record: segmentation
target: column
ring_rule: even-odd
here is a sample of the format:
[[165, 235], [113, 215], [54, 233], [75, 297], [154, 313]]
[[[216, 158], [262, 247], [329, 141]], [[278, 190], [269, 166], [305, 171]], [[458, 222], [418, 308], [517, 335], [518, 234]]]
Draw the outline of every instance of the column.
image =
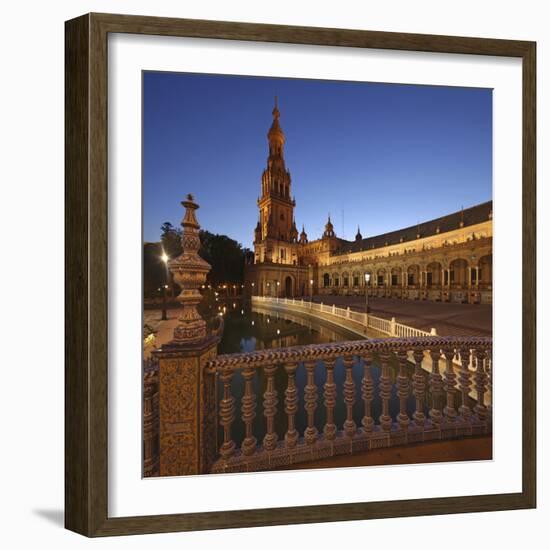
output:
[[426, 384], [425, 379], [424, 372], [422, 368], [422, 362], [424, 354], [422, 350], [415, 350], [414, 352], [415, 368], [413, 378], [413, 393], [415, 397], [416, 405], [416, 409], [413, 414], [413, 418], [417, 426], [423, 427], [425, 423], [424, 405]]
[[314, 378], [314, 374], [316, 362], [314, 361], [307, 361], [305, 364], [307, 375], [307, 380], [304, 389], [304, 407], [307, 413], [307, 426], [304, 432], [304, 438], [307, 445], [310, 445], [316, 442], [318, 435], [318, 431], [315, 425], [314, 417], [317, 406], [317, 387]]
[[245, 384], [244, 394], [241, 400], [241, 405], [242, 419], [245, 426], [245, 437], [241, 445], [241, 449], [243, 454], [248, 456], [254, 454], [256, 450], [256, 439], [253, 434], [253, 422], [256, 415], [255, 411], [256, 407], [256, 397], [253, 391], [253, 381], [255, 374], [255, 369], [252, 367], [246, 367], [242, 372], [242, 374]]
[[453, 348], [446, 348], [444, 350], [446, 365], [443, 389], [446, 394], [446, 403], [444, 410], [445, 419], [447, 423], [454, 423], [456, 419], [457, 414], [455, 406], [455, 401], [454, 397], [456, 393], [456, 375], [454, 371], [453, 361], [454, 353], [455, 353]]
[[391, 431], [392, 421], [390, 414], [389, 404], [391, 396], [392, 385], [391, 380], [389, 361], [390, 357], [389, 355], [381, 355], [381, 364], [382, 366], [379, 381], [379, 392], [382, 405], [382, 413], [379, 418], [381, 427], [383, 431], [387, 432]]
[[298, 439], [298, 433], [295, 427], [295, 418], [298, 408], [298, 393], [295, 381], [295, 374], [297, 367], [297, 363], [289, 363], [285, 365], [288, 380], [285, 392], [285, 412], [287, 415], [287, 422], [288, 428], [285, 437], [285, 443], [287, 448], [293, 448], [296, 446]]
[[353, 380], [353, 372], [352, 372], [354, 360], [352, 356], [344, 356], [344, 364], [346, 375], [344, 385], [344, 401], [346, 408], [346, 419], [344, 423], [344, 433], [350, 438], [354, 436], [356, 432], [356, 425], [353, 419], [353, 407], [355, 400], [355, 384]]
[[429, 386], [432, 400], [429, 412], [429, 416], [434, 426], [440, 429], [442, 418], [442, 408], [440, 400], [443, 390], [443, 380], [440, 372], [439, 363], [441, 355], [439, 348], [429, 350], [432, 363], [432, 368], [429, 377]]
[[[182, 305], [182, 312], [173, 331], [173, 340], [154, 353], [159, 363], [159, 417], [160, 475], [178, 475], [207, 473], [215, 457], [216, 433], [216, 376], [206, 370], [206, 363], [215, 357], [220, 338], [219, 329], [213, 332], [207, 332], [206, 323], [201, 317], [196, 308], [202, 299], [199, 288], [205, 281], [211, 266], [197, 255], [200, 247], [199, 228], [195, 213], [199, 206], [189, 194], [182, 204], [185, 208], [185, 214], [183, 219], [182, 254], [167, 263], [177, 285], [184, 289], [177, 298]], [[228, 457], [234, 447], [231, 443], [230, 429], [233, 416], [229, 383], [232, 374], [227, 372], [224, 379], [225, 389], [224, 417], [225, 445], [222, 449]]]
[[231, 436], [231, 430], [232, 424], [235, 418], [235, 401], [231, 391], [231, 383], [233, 376], [233, 372], [230, 368], [222, 372], [220, 379], [223, 385], [223, 396], [220, 402], [220, 423], [223, 428], [223, 442], [220, 448], [220, 455], [225, 461], [233, 455], [236, 445]]
[[266, 451], [271, 451], [276, 448], [278, 437], [275, 428], [275, 417], [277, 410], [277, 392], [275, 388], [275, 382], [274, 378], [277, 368], [277, 364], [267, 366], [264, 370], [267, 379], [266, 390], [263, 395], [264, 399], [264, 415], [266, 419], [266, 433], [263, 440], [263, 444]]
[[468, 403], [471, 384], [471, 374], [469, 370], [469, 360], [470, 350], [463, 348], [459, 349], [460, 367], [458, 380], [459, 384], [459, 388], [462, 398], [462, 404], [458, 409], [463, 421], [467, 422], [471, 419], [472, 411]]
[[409, 380], [407, 374], [408, 361], [406, 352], [402, 352], [397, 355], [399, 366], [399, 370], [396, 381], [397, 390], [397, 394], [399, 401], [399, 413], [397, 416], [397, 421], [401, 429], [406, 432], [410, 421], [407, 411], [406, 404], [410, 389], [409, 386]]
[[374, 399], [374, 382], [372, 378], [371, 369], [372, 356], [369, 354], [364, 359], [364, 372], [361, 384], [361, 397], [364, 403], [364, 415], [361, 422], [364, 433], [369, 434], [374, 430], [374, 420], [372, 416], [372, 403]]
[[324, 387], [324, 402], [326, 410], [326, 422], [324, 428], [324, 435], [327, 440], [333, 440], [336, 435], [337, 428], [334, 422], [334, 410], [336, 403], [336, 399], [337, 395], [336, 386], [334, 382], [334, 369], [335, 359], [326, 359], [324, 362], [327, 373], [327, 378]]

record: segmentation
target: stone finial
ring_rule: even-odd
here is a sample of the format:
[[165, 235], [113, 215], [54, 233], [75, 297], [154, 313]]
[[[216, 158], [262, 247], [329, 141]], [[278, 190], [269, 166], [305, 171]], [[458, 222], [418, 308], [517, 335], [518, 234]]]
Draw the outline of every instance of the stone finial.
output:
[[181, 224], [183, 228], [182, 240], [182, 254], [168, 263], [168, 267], [173, 275], [175, 282], [180, 286], [182, 290], [177, 299], [182, 305], [183, 309], [173, 333], [173, 343], [185, 344], [198, 342], [206, 338], [206, 323], [199, 314], [196, 308], [202, 299], [199, 290], [212, 266], [199, 256], [200, 243], [199, 232], [200, 226], [197, 220], [195, 212], [199, 207], [192, 195], [188, 194], [186, 200], [181, 203], [186, 210]]

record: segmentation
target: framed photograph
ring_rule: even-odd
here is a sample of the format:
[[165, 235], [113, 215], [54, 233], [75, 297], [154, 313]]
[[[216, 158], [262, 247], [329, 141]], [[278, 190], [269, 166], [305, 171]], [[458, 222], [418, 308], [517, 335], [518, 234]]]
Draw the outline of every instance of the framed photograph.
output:
[[66, 22], [66, 527], [87, 537], [529, 508], [536, 507], [535, 196], [536, 47], [534, 42], [101, 14], [89, 14]]

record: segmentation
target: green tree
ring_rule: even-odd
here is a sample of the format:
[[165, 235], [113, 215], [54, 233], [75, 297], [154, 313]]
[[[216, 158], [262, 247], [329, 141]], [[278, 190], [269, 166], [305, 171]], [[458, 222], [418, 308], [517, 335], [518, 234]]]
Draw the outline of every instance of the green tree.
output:
[[244, 274], [245, 250], [238, 242], [225, 235], [213, 234], [205, 230], [200, 231], [201, 248], [199, 253], [212, 267], [207, 279], [211, 284], [228, 283], [242, 283]]
[[165, 222], [161, 227], [161, 243], [165, 253], [172, 259], [180, 255], [182, 251], [181, 244], [181, 240], [182, 230], [173, 226], [170, 222]]
[[[249, 259], [251, 253], [249, 249], [243, 248], [241, 244], [225, 235], [214, 234], [204, 230], [200, 230], [199, 234], [201, 245], [198, 254], [212, 266], [207, 278], [207, 282], [215, 285], [223, 283], [239, 284], [243, 282], [245, 261]], [[181, 242], [182, 229], [176, 229], [170, 222], [165, 222], [161, 227], [160, 243], [144, 243], [144, 291], [147, 296], [155, 296], [159, 287], [166, 283], [167, 274], [162, 258], [163, 251], [171, 260], [177, 257], [182, 253]], [[174, 282], [176, 295], [178, 291], [177, 286]]]

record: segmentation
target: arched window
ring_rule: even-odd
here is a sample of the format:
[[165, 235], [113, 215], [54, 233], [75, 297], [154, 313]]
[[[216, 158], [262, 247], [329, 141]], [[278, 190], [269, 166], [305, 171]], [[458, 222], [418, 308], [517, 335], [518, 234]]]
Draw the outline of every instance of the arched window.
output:
[[330, 286], [330, 277], [328, 273], [325, 273], [323, 276], [323, 284], [324, 288], [326, 288]]

